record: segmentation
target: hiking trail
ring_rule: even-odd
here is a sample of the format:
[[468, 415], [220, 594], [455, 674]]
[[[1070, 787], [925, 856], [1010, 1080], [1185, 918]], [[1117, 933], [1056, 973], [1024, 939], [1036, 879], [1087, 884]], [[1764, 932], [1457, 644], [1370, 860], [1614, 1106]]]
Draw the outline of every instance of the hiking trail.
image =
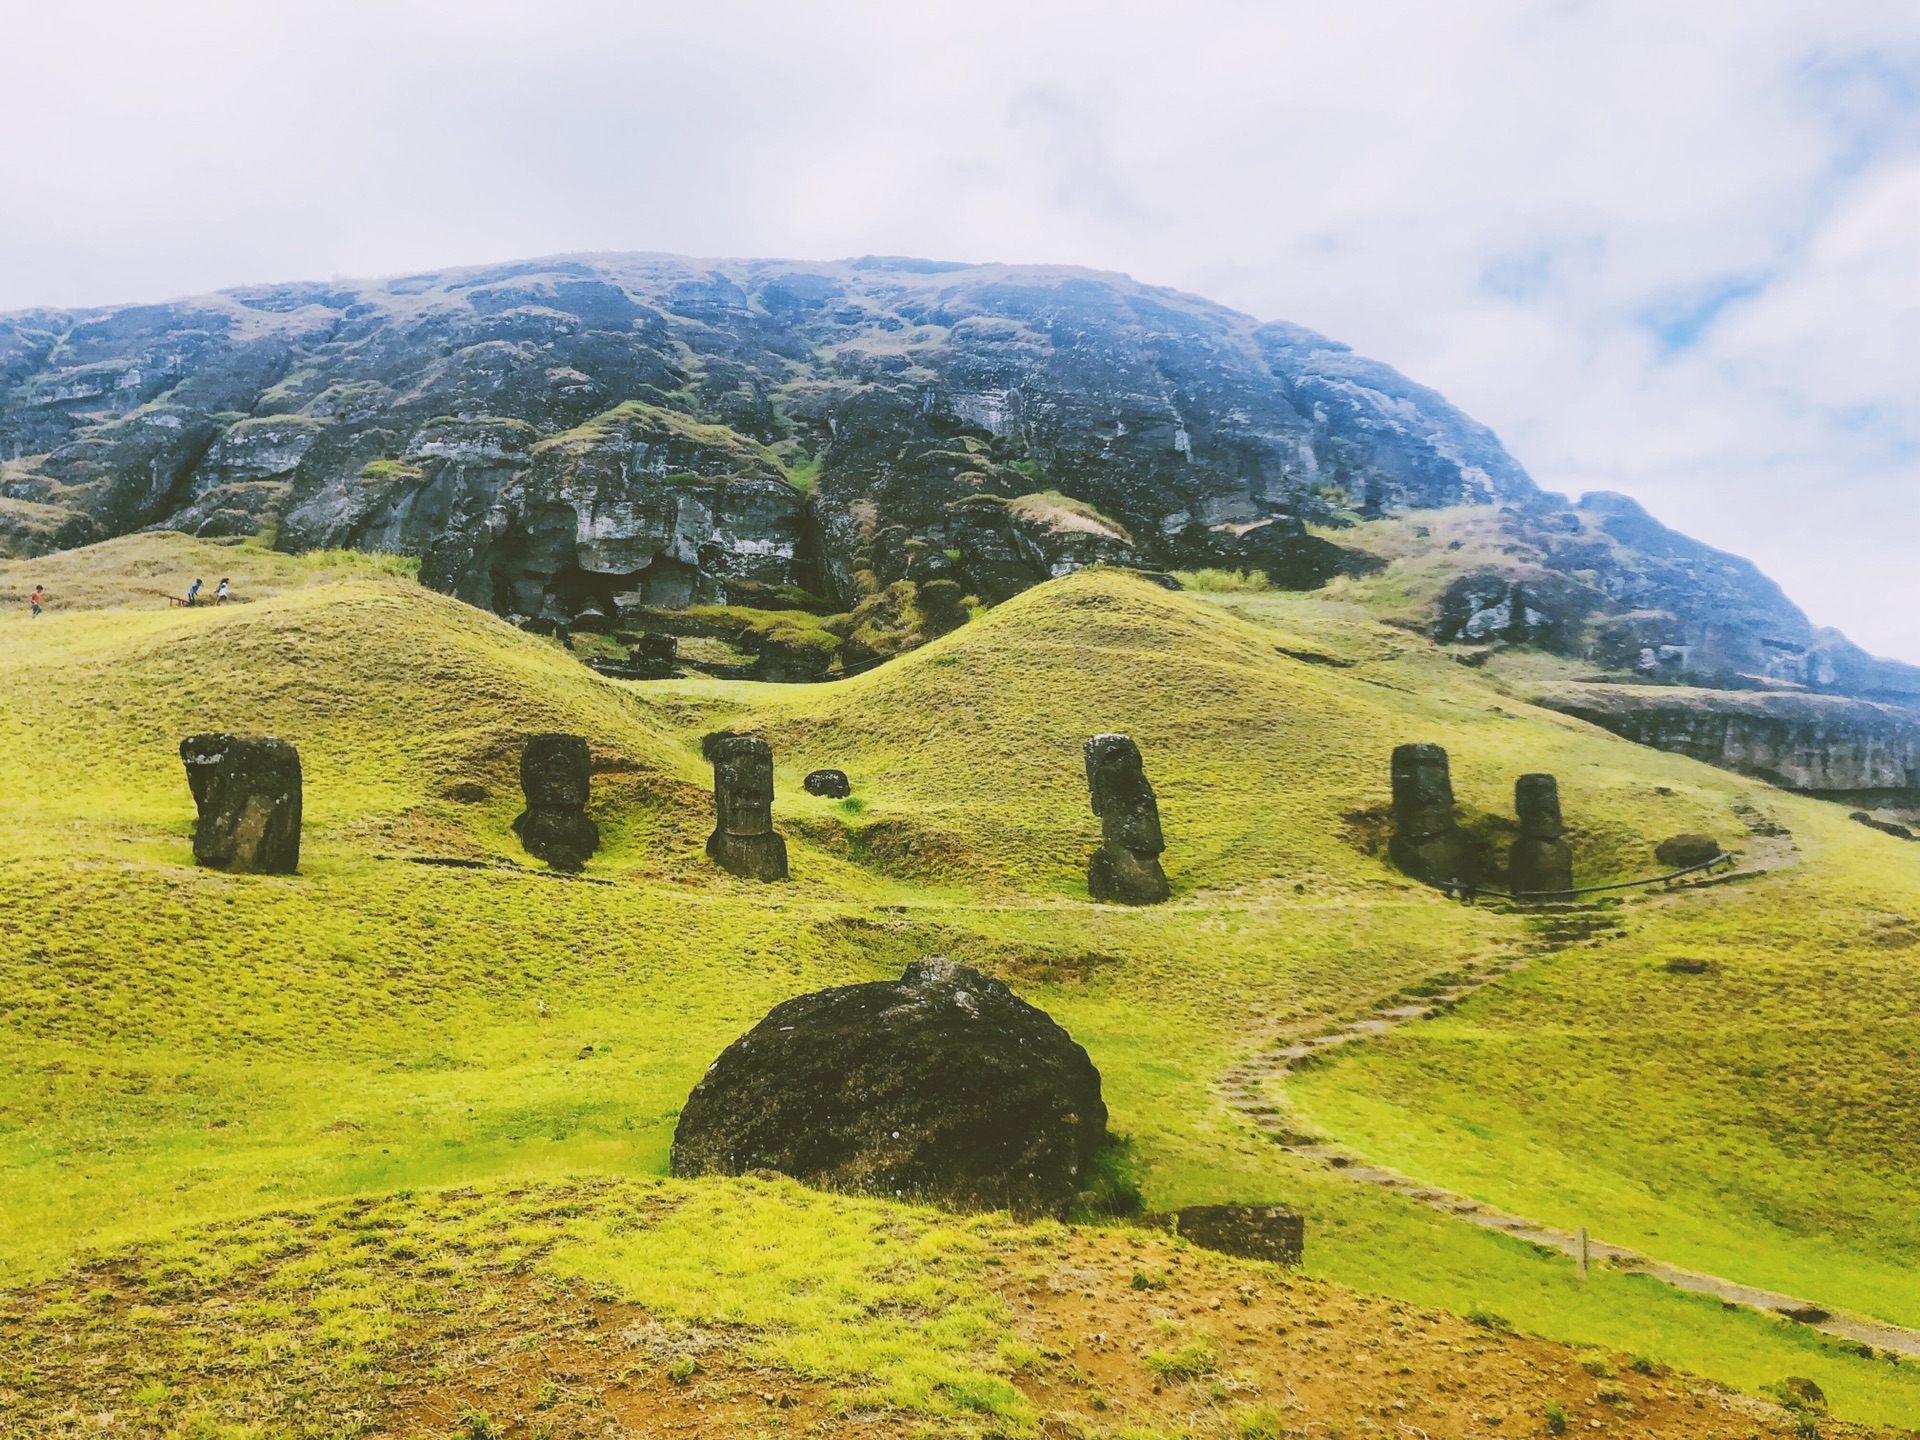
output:
[[[1289, 1153], [1324, 1164], [1357, 1183], [1378, 1187], [1476, 1226], [1578, 1257], [1579, 1234], [1520, 1216], [1371, 1163], [1329, 1141], [1296, 1132], [1289, 1123], [1283, 1092], [1286, 1076], [1304, 1060], [1444, 1014], [1469, 997], [1536, 962], [1581, 944], [1599, 944], [1625, 933], [1618, 904], [1549, 904], [1532, 910], [1548, 922], [1526, 942], [1503, 955], [1465, 963], [1458, 972], [1438, 978], [1412, 1001], [1386, 1005], [1301, 1037], [1299, 1023], [1287, 1027], [1297, 1034], [1232, 1065], [1221, 1078], [1220, 1091], [1230, 1109]], [[1657, 1279], [1675, 1288], [1774, 1313], [1851, 1342], [1920, 1358], [1920, 1330], [1842, 1311], [1809, 1300], [1681, 1267], [1590, 1236], [1586, 1245], [1591, 1262]], [[1651, 903], [1674, 903], [1701, 889], [1757, 878], [1799, 859], [1790, 841], [1757, 829], [1746, 869], [1651, 894]]]

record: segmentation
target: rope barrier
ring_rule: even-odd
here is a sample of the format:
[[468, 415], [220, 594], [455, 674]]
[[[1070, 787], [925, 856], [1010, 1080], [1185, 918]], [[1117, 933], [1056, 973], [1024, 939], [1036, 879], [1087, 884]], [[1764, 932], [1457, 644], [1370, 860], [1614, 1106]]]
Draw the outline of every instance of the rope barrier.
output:
[[1724, 863], [1730, 870], [1736, 862], [1731, 852], [1722, 851], [1709, 860], [1659, 876], [1565, 890], [1512, 892], [1464, 884], [1447, 884], [1440, 887], [1451, 898], [1457, 894], [1470, 903], [1481, 895], [1524, 902], [1531, 901], [1570, 899], [1577, 896], [1672, 882], [1688, 875], [1710, 870]]

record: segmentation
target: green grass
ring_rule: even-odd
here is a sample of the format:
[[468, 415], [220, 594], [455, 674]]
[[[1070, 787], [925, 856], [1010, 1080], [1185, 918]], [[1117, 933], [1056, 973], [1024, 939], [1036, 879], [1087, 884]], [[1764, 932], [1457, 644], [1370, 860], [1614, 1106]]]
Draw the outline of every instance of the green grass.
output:
[[618, 1215], [582, 1226], [579, 1244], [556, 1255], [555, 1272], [603, 1287], [665, 1319], [752, 1332], [749, 1358], [805, 1377], [837, 1381], [868, 1380], [887, 1406], [935, 1414], [982, 1410], [1024, 1420], [1028, 1410], [1019, 1394], [1003, 1380], [981, 1375], [971, 1359], [1010, 1338], [1005, 1304], [970, 1283], [1007, 1240], [1004, 1225], [950, 1220], [867, 1202], [856, 1204], [780, 1184], [695, 1189], [655, 1224], [635, 1228]]
[[[415, 1366], [444, 1375], [438, 1356], [465, 1353], [503, 1329], [506, 1352], [540, 1347], [581, 1331], [581, 1300], [646, 1307], [651, 1335], [604, 1336], [608, 1349], [657, 1354], [661, 1371], [681, 1385], [700, 1372], [699, 1354], [718, 1345], [729, 1359], [835, 1385], [840, 1406], [901, 1412], [961, 1433], [1031, 1434], [1033, 1408], [987, 1359], [1013, 1339], [1008, 1305], [978, 1277], [1053, 1242], [1053, 1231], [810, 1193], [791, 1183], [639, 1181], [413, 1192], [230, 1223], [140, 1246], [114, 1267], [0, 1303], [0, 1415], [41, 1419], [59, 1406], [38, 1370], [64, 1371], [77, 1351], [125, 1380], [164, 1434], [200, 1435], [244, 1417], [247, 1435], [360, 1434], [381, 1388]], [[491, 1422], [475, 1408], [469, 1434]]]
[[[1355, 1051], [1291, 1085], [1293, 1103], [1342, 1143], [1431, 1180], [1721, 1273], [1911, 1319], [1914, 1222], [1899, 1179], [1920, 1161], [1912, 1108], [1914, 880], [1895, 845], [1824, 808], [1534, 709], [1340, 596], [1173, 594], [1111, 572], [1086, 572], [1029, 592], [890, 664], [830, 686], [609, 682], [545, 643], [410, 583], [402, 566], [147, 536], [0, 568], [0, 594], [43, 580], [56, 603], [40, 622], [0, 610], [0, 1284], [47, 1278], [79, 1253], [338, 1197], [576, 1174], [659, 1175], [681, 1099], [716, 1052], [781, 998], [941, 953], [1003, 973], [1090, 1048], [1148, 1204], [1290, 1199], [1310, 1212], [1309, 1265], [1330, 1279], [1464, 1312], [1478, 1305], [1538, 1333], [1621, 1347], [1755, 1389], [1792, 1373], [1816, 1378], [1842, 1414], [1920, 1425], [1920, 1372], [1846, 1355], [1800, 1329], [1606, 1272], [1579, 1287], [1567, 1262], [1304, 1166], [1248, 1130], [1215, 1094], [1223, 1070], [1283, 1029], [1346, 1013], [1526, 942], [1523, 918], [1452, 904], [1392, 873], [1347, 817], [1387, 803], [1387, 754], [1408, 738], [1446, 743], [1464, 807], [1504, 815], [1518, 773], [1557, 772], [1583, 881], [1646, 873], [1655, 841], [1684, 829], [1745, 838], [1744, 814], [1791, 827], [1801, 863], [1760, 880], [1624, 910], [1626, 937], [1550, 960], [1443, 1019]], [[193, 869], [178, 737], [200, 728], [272, 731], [301, 745], [308, 807], [301, 876], [234, 878]], [[1086, 903], [1083, 866], [1099, 835], [1085, 796], [1080, 741], [1102, 728], [1133, 734], [1161, 799], [1174, 901], [1146, 912]], [[711, 794], [698, 736], [729, 725], [771, 740], [794, 879], [765, 888], [720, 875], [703, 857]], [[604, 845], [583, 883], [544, 876], [513, 840], [520, 738], [550, 728], [589, 736]], [[606, 1255], [649, 1307], [720, 1305], [656, 1240], [609, 1238]], [[248, 604], [177, 611], [152, 592], [227, 573]], [[849, 770], [861, 808], [803, 794], [799, 778], [826, 764]], [[1668, 976], [1658, 962], [1680, 951], [1715, 958], [1711, 976]], [[487, 858], [497, 871], [435, 870], [389, 856]], [[942, 1382], [907, 1366], [880, 1383], [932, 1397]], [[830, 1288], [792, 1333], [832, 1328]]]
[[821, 463], [818, 457], [809, 457], [795, 462], [786, 467], [789, 483], [797, 490], [804, 494], [811, 494], [816, 486]]
[[636, 400], [627, 400], [569, 430], [542, 440], [533, 447], [534, 456], [556, 456], [561, 463], [578, 463], [622, 427], [638, 426], [653, 434], [662, 434], [703, 457], [703, 468], [698, 476], [690, 472], [668, 478], [698, 479], [730, 474], [751, 478], [777, 478], [804, 489], [771, 448], [724, 425], [699, 422], [680, 412]]
[[1274, 589], [1266, 574], [1260, 571], [1238, 571], [1215, 568], [1203, 568], [1195, 570], [1179, 570], [1171, 572], [1184, 590], [1210, 595], [1268, 593]]
[[[1304, 1116], [1388, 1163], [1515, 1211], [1569, 1227], [1577, 1225], [1680, 1263], [1920, 1326], [1920, 1214], [1891, 1200], [1885, 1178], [1912, 1165], [1920, 1108], [1911, 1082], [1920, 1039], [1913, 975], [1920, 942], [1920, 876], [1894, 845], [1859, 844], [1839, 811], [1808, 801], [1781, 804], [1807, 861], [1760, 888], [1732, 888], [1712, 905], [1672, 907], [1633, 915], [1629, 936], [1600, 950], [1575, 950], [1432, 1024], [1411, 1029], [1301, 1077], [1289, 1088]], [[1710, 960], [1706, 975], [1670, 974], [1663, 963], [1676, 955]]]
[[1177, 1381], [1193, 1379], [1210, 1373], [1217, 1367], [1220, 1348], [1208, 1332], [1199, 1332], [1171, 1350], [1148, 1352], [1141, 1361], [1147, 1369], [1163, 1381]]
[[690, 619], [701, 621], [723, 629], [736, 638], [752, 636], [805, 650], [832, 652], [838, 648], [841, 638], [827, 627], [827, 620], [839, 617], [825, 617], [798, 609], [766, 610], [735, 606], [696, 606], [682, 612]]
[[1099, 511], [1096, 507], [1056, 490], [1047, 490], [1015, 498], [1007, 503], [1008, 512], [1017, 518], [1053, 531], [1084, 531], [1108, 535], [1130, 545], [1133, 538], [1124, 525]]

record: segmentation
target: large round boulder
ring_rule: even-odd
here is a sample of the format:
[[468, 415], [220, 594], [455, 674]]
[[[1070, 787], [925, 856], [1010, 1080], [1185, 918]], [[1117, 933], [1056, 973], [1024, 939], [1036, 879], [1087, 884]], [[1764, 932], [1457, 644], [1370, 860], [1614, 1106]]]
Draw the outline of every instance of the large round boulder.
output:
[[1104, 1137], [1107, 1116], [1097, 1071], [1083, 1048], [1042, 1011], [1022, 1001], [1002, 982], [942, 958], [909, 964], [901, 979], [832, 988], [785, 1001], [721, 1054], [691, 1093], [681, 1113], [672, 1149], [672, 1173], [683, 1176], [774, 1170], [823, 1188], [929, 1199], [959, 1206], [1054, 1212], [1073, 1200]]
[[820, 797], [843, 799], [851, 795], [850, 780], [845, 771], [835, 768], [823, 768], [811, 772], [803, 779], [803, 788], [808, 794]]
[[1694, 868], [1717, 858], [1723, 851], [1717, 840], [1707, 835], [1695, 833], [1682, 833], [1670, 837], [1656, 846], [1655, 855], [1657, 862], [1672, 869]]

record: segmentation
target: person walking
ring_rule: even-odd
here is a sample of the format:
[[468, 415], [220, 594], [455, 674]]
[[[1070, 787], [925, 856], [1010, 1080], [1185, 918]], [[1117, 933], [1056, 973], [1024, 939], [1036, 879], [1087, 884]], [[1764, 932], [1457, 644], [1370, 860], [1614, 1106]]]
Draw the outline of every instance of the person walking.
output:
[[230, 597], [229, 580], [223, 577], [218, 584], [215, 599], [217, 604], [225, 604]]
[[196, 578], [188, 590], [186, 598], [186, 605], [190, 607], [196, 605], [198, 595], [202, 587], [203, 582], [200, 578]]
[[30, 596], [31, 617], [37, 619], [43, 612], [43, 587], [36, 584]]

